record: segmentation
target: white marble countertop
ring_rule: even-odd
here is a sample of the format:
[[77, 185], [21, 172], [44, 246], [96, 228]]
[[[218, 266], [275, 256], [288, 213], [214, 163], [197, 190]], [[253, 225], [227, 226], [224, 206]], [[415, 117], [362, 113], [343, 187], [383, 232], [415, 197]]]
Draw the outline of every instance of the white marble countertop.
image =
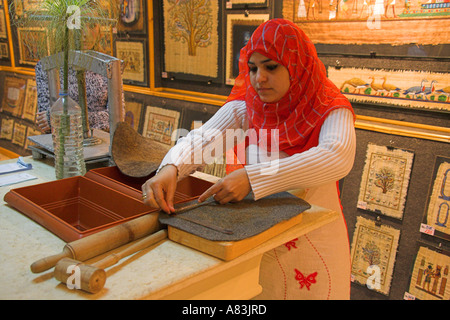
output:
[[[55, 180], [54, 167], [40, 161], [34, 160], [30, 157], [25, 157], [26, 162], [32, 163], [34, 169], [27, 171], [38, 179], [0, 188], [1, 203], [0, 208], [0, 269], [0, 299], [139, 299], [190, 298], [207, 297], [230, 299], [216, 280], [207, 282], [235, 269], [235, 274], [240, 272], [240, 265], [248, 263], [256, 264], [258, 268], [260, 259], [263, 253], [300, 235], [308, 232], [334, 220], [338, 215], [331, 210], [315, 207], [305, 212], [301, 223], [233, 260], [226, 262], [182, 245], [167, 239], [160, 243], [123, 259], [116, 265], [106, 269], [107, 279], [105, 286], [99, 293], [93, 294], [78, 290], [72, 290], [53, 278], [53, 269], [40, 274], [35, 274], [30, 271], [30, 265], [38, 259], [61, 252], [65, 242], [4, 202], [4, 195], [11, 189]], [[255, 290], [244, 293], [238, 299], [251, 298], [258, 293]], [[243, 275], [228, 276], [229, 281], [243, 281]], [[86, 262], [91, 263], [103, 258], [106, 254]], [[0, 162], [5, 163], [17, 161], [13, 159]], [[214, 287], [221, 289], [214, 292]], [[199, 295], [202, 290], [205, 294]]]

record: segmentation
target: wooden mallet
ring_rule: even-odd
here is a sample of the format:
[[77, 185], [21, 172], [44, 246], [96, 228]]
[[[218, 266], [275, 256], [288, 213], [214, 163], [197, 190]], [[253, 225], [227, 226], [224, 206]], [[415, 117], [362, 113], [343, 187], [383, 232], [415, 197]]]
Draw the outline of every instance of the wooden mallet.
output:
[[43, 258], [35, 262], [31, 266], [32, 273], [39, 273], [50, 269], [55, 266], [57, 262], [63, 258], [70, 258], [79, 261], [84, 261], [119, 247], [123, 245], [153, 233], [161, 229], [161, 226], [158, 220], [159, 212], [153, 212], [121, 224], [66, 244], [61, 252], [55, 255]]
[[76, 260], [69, 258], [64, 258], [58, 261], [55, 267], [54, 276], [58, 281], [67, 284], [68, 279], [72, 277], [72, 272], [77, 266], [79, 269], [79, 288], [78, 288], [90, 293], [97, 293], [104, 287], [106, 280], [106, 273], [104, 269], [114, 265], [120, 261], [121, 259], [146, 248], [167, 238], [167, 230], [163, 229], [149, 236], [147, 236], [139, 240], [130, 246], [116, 253], [112, 253], [94, 264], [88, 265]]

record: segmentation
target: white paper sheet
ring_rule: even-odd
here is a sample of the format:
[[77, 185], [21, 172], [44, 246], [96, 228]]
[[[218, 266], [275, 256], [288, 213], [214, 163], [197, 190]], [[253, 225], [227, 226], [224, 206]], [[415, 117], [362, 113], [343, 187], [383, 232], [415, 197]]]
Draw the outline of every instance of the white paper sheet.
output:
[[22, 172], [20, 173], [11, 175], [3, 176], [0, 177], [0, 187], [18, 183], [30, 180], [37, 179], [37, 177], [27, 173]]

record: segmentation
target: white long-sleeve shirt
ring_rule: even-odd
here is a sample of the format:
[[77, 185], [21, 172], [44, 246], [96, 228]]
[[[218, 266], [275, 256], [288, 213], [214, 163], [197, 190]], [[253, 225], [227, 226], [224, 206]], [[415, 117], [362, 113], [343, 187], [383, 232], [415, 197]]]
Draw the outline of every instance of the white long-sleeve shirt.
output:
[[[350, 110], [340, 108], [329, 113], [321, 128], [318, 145], [304, 152], [290, 156], [281, 151], [278, 156], [269, 161], [265, 151], [254, 146], [247, 149], [247, 159], [260, 159], [256, 162], [245, 166], [255, 200], [279, 192], [296, 189], [309, 189], [337, 181], [346, 176], [353, 166], [356, 144], [353, 116]], [[227, 136], [236, 135], [241, 142], [248, 127], [247, 113], [245, 101], [231, 101], [220, 108], [211, 119], [201, 127], [192, 131], [185, 137], [181, 138], [165, 157], [162, 162], [160, 168], [168, 164], [174, 164], [178, 169], [178, 178], [181, 179], [207, 163], [211, 163], [213, 156], [220, 157], [231, 145], [226, 143]]]

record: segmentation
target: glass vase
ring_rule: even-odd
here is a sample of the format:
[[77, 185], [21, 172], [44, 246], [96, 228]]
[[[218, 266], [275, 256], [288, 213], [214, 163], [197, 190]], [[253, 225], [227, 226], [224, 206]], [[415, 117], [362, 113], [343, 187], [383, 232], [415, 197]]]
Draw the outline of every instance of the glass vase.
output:
[[53, 144], [55, 157], [55, 170], [56, 178], [59, 179], [82, 175], [86, 174], [86, 169], [83, 150], [83, 132], [81, 108], [65, 91], [61, 91], [58, 99], [51, 108], [50, 112]]

